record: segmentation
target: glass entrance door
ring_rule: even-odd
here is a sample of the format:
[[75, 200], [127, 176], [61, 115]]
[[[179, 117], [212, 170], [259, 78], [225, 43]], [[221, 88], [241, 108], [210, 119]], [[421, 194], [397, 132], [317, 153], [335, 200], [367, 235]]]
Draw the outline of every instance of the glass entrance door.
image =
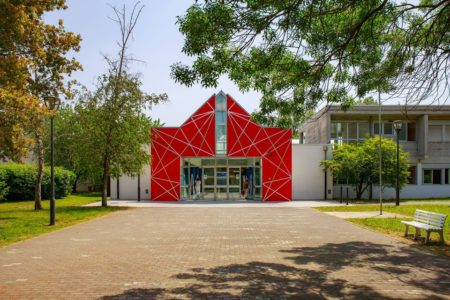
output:
[[241, 183], [240, 168], [238, 167], [230, 167], [228, 172], [229, 176], [228, 181], [228, 191], [229, 199], [232, 200], [237, 200], [241, 198], [241, 187], [240, 189]]
[[216, 199], [219, 200], [224, 200], [228, 199], [227, 190], [227, 182], [228, 176], [227, 167], [216, 167]]
[[180, 181], [181, 195], [181, 199], [188, 200], [245, 200], [261, 199], [261, 190], [262, 182], [261, 178], [262, 172], [261, 162], [260, 158], [222, 158], [183, 158], [181, 166], [181, 176]]
[[206, 167], [204, 168], [203, 169], [203, 195], [202, 199], [209, 200], [214, 200], [215, 198], [215, 168], [213, 167]]

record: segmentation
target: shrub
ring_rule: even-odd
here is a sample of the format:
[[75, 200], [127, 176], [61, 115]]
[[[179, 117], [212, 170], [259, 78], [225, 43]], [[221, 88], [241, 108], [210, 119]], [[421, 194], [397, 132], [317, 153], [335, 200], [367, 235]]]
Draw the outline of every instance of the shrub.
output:
[[[7, 191], [4, 199], [8, 201], [30, 200], [34, 199], [35, 180], [37, 173], [37, 167], [32, 164], [6, 164], [4, 165], [0, 165], [0, 172], [4, 172], [6, 175], [6, 179]], [[75, 180], [75, 174], [71, 171], [65, 169], [61, 167], [55, 167], [55, 198], [62, 198], [66, 196], [70, 193], [73, 184]], [[42, 182], [42, 199], [49, 199], [51, 187], [50, 182], [50, 167], [45, 167]]]
[[0, 169], [0, 201], [3, 201], [7, 193], [9, 188], [8, 188], [6, 180], [7, 180], [7, 174], [5, 170], [4, 169]]

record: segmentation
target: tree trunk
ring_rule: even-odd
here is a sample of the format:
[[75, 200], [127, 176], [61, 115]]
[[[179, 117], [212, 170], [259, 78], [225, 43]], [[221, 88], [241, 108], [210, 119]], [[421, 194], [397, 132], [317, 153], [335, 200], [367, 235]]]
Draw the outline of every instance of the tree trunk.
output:
[[76, 178], [74, 183], [72, 187], [72, 193], [77, 193], [77, 187], [78, 181], [80, 177], [79, 175], [76, 175]]
[[356, 190], [356, 198], [357, 200], [361, 200], [362, 197], [364, 193], [367, 189], [369, 186], [369, 184], [364, 185], [364, 183], [362, 182], [358, 184], [357, 183]]
[[35, 134], [37, 149], [38, 166], [36, 179], [35, 180], [35, 202], [34, 209], [37, 210], [42, 210], [42, 206], [41, 202], [42, 196], [42, 180], [43, 176], [44, 158], [44, 148], [41, 133], [37, 131], [36, 130]]
[[106, 153], [103, 161], [103, 165], [102, 184], [102, 207], [107, 207], [107, 191], [109, 175], [109, 157], [108, 159], [109, 154], [107, 153]]

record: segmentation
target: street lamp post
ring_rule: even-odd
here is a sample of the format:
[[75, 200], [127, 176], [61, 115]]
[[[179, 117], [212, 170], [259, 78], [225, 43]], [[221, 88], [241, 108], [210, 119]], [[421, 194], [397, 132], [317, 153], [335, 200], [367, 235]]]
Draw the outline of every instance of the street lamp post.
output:
[[46, 107], [51, 111], [50, 122], [50, 153], [51, 175], [51, 184], [50, 207], [50, 226], [55, 225], [55, 216], [56, 212], [55, 203], [55, 192], [54, 169], [54, 118], [55, 114], [59, 107], [60, 101], [59, 97], [53, 96], [46, 96], [44, 100]]
[[399, 137], [402, 126], [402, 122], [401, 120], [397, 120], [393, 122], [394, 128], [396, 132], [397, 144], [397, 149], [396, 172], [396, 206], [399, 206], [400, 202], [400, 173], [399, 154]]

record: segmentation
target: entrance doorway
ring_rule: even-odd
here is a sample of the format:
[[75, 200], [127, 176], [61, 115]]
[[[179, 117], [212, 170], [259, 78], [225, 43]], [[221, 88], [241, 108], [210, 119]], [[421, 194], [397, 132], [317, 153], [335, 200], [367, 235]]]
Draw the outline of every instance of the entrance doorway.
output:
[[183, 158], [182, 163], [181, 186], [181, 199], [186, 200], [261, 200], [262, 185], [261, 174], [261, 158]]

